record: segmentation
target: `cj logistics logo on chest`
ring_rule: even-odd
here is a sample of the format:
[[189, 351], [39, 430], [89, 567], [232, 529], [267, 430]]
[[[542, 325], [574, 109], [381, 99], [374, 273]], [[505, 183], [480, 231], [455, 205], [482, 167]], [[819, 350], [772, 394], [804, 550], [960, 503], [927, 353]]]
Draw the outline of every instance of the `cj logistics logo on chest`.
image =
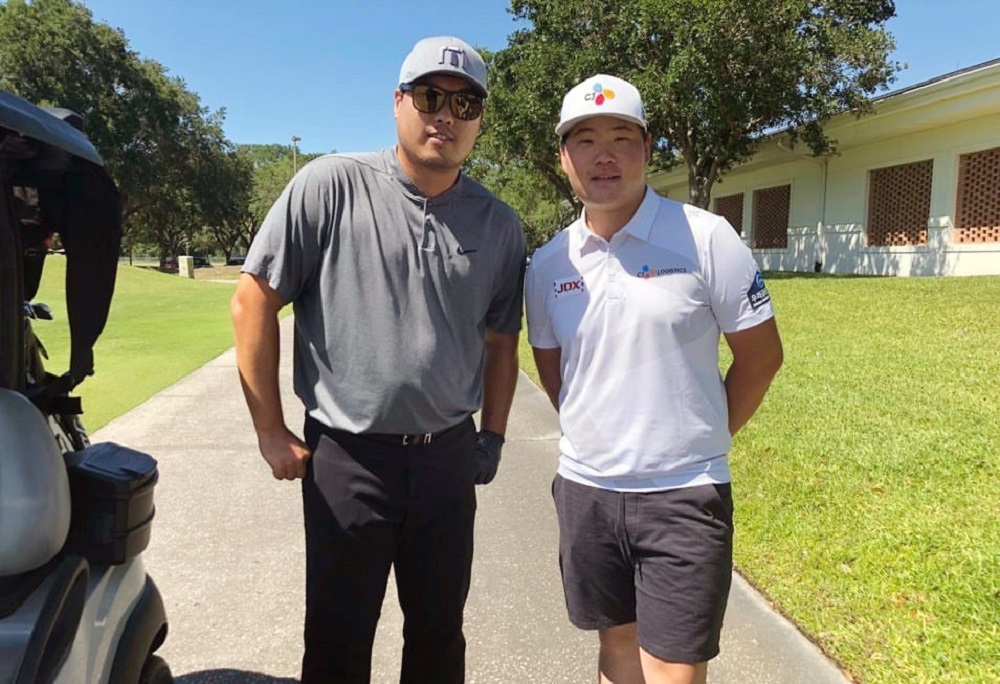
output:
[[575, 276], [571, 277], [555, 280], [553, 284], [555, 298], [567, 296], [573, 294], [583, 294], [586, 290], [585, 280], [580, 276]]

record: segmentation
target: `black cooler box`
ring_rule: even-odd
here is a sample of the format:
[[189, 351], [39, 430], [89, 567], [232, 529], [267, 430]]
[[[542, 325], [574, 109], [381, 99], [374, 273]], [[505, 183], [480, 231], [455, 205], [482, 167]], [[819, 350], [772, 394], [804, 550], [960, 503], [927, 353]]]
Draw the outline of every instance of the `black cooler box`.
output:
[[69, 552], [81, 555], [96, 564], [120, 564], [142, 552], [148, 546], [154, 513], [153, 492], [158, 477], [157, 462], [149, 455], [111, 443], [100, 443], [81, 450], [65, 454], [69, 478], [72, 503], [71, 523], [66, 548]]

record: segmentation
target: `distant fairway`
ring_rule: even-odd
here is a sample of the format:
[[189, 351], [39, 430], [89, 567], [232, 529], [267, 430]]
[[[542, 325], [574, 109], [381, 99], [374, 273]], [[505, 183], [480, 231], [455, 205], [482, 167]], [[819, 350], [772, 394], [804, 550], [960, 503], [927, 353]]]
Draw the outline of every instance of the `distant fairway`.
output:
[[[91, 433], [234, 345], [228, 305], [234, 290], [234, 284], [191, 280], [142, 268], [119, 266], [116, 289], [107, 326], [95, 347], [95, 373], [76, 390], [83, 401], [85, 426]], [[42, 286], [35, 301], [51, 305], [55, 321], [33, 321], [36, 332], [49, 353], [48, 370], [58, 374], [68, 369], [69, 333], [64, 294], [65, 258], [51, 255], [46, 261]]]

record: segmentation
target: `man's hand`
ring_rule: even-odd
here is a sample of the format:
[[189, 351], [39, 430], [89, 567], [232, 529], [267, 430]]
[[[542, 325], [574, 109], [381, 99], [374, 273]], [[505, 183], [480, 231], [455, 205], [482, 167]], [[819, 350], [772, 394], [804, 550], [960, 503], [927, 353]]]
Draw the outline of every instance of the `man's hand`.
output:
[[274, 478], [290, 480], [303, 478], [306, 471], [306, 464], [311, 455], [308, 446], [286, 428], [278, 432], [271, 434], [258, 436], [259, 448], [265, 460], [271, 467]]
[[478, 462], [478, 470], [475, 480], [475, 484], [488, 484], [495, 478], [501, 457], [501, 451], [505, 440], [503, 435], [487, 430], [482, 430], [477, 434], [475, 451]]

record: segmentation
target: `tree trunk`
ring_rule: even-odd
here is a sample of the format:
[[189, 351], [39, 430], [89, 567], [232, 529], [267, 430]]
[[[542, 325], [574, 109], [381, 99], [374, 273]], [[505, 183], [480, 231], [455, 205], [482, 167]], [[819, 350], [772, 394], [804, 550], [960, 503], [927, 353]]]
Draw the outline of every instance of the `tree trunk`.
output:
[[689, 165], [689, 193], [690, 203], [695, 206], [703, 209], [707, 209], [710, 197], [706, 191], [704, 180], [697, 172], [697, 170]]
[[710, 162], [706, 160], [700, 160], [696, 163], [688, 162], [689, 195], [691, 204], [700, 208], [709, 210], [711, 199], [712, 188], [719, 175], [719, 171], [722, 161], [718, 158], [712, 158]]

